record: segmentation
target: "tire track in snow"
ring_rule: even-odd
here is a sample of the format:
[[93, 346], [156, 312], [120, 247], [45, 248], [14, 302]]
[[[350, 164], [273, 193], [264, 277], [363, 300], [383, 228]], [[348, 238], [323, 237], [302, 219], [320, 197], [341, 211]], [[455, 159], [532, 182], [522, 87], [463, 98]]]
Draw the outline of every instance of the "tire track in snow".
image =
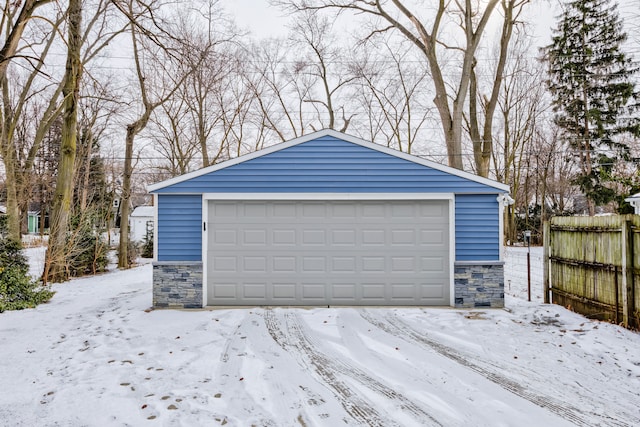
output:
[[[481, 366], [479, 361], [473, 361], [468, 355], [464, 355], [456, 350], [430, 338], [423, 333], [416, 330], [392, 313], [387, 314], [384, 319], [374, 315], [366, 310], [361, 310], [360, 314], [366, 321], [385, 332], [410, 342], [417, 343], [431, 350], [468, 368], [516, 395], [527, 400], [536, 405], [546, 409], [568, 421], [580, 426], [594, 426], [594, 416], [600, 419], [601, 415], [593, 413], [583, 414], [580, 409], [547, 395], [528, 390], [518, 383], [491, 369]], [[631, 425], [615, 418], [606, 417], [607, 425], [628, 427]]]
[[278, 425], [275, 421], [269, 418], [261, 404], [253, 399], [248, 393], [244, 393], [237, 391], [245, 388], [244, 381], [240, 378], [243, 363], [243, 359], [247, 356], [247, 338], [246, 331], [251, 323], [252, 317], [250, 313], [238, 324], [231, 335], [227, 339], [223, 351], [220, 356], [221, 363], [217, 371], [216, 378], [219, 378], [218, 385], [223, 392], [223, 396], [232, 396], [240, 394], [244, 396], [241, 407], [246, 413], [245, 415], [257, 418], [252, 420], [262, 426], [270, 427], [274, 427]]
[[412, 415], [424, 425], [442, 426], [439, 422], [415, 403], [396, 391], [372, 377], [360, 369], [334, 356], [330, 357], [317, 350], [313, 340], [305, 333], [299, 316], [292, 312], [286, 312], [284, 329], [272, 310], [268, 309], [264, 312], [266, 326], [273, 339], [286, 350], [294, 348], [304, 361], [309, 363], [314, 370], [337, 394], [344, 408], [353, 418], [361, 423], [372, 426], [384, 426], [399, 425], [394, 421], [385, 418], [374, 408], [373, 403], [361, 397], [343, 381], [338, 378], [343, 375], [355, 380], [364, 386], [398, 404], [400, 409]]
[[298, 334], [290, 329], [286, 329], [294, 334], [284, 334], [285, 327], [290, 328], [289, 321], [284, 328], [271, 309], [265, 309], [264, 316], [265, 324], [269, 333], [277, 344], [281, 346], [284, 350], [289, 352], [293, 349], [293, 355], [302, 357], [302, 362], [306, 365], [310, 364], [313, 370], [321, 377], [325, 384], [334, 390], [346, 412], [355, 420], [364, 425], [376, 426], [397, 425], [389, 421], [382, 420], [379, 413], [369, 403], [358, 396], [345, 384], [337, 378], [335, 370], [330, 368], [330, 359], [313, 351], [308, 343], [303, 342], [298, 338]]

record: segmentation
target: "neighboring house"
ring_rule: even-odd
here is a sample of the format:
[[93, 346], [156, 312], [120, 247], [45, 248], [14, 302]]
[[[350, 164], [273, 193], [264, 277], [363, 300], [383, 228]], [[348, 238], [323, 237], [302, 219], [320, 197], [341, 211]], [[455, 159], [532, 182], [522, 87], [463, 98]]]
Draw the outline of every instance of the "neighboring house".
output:
[[27, 232], [30, 234], [35, 234], [39, 233], [40, 227], [40, 211], [28, 211], [27, 216]]
[[129, 234], [131, 241], [138, 242], [143, 242], [148, 232], [153, 232], [154, 224], [154, 206], [137, 206], [130, 215], [129, 222]]
[[0, 206], [0, 215], [6, 215], [6, 207], [1, 205]]
[[157, 213], [153, 275], [153, 304], [157, 307], [201, 307], [205, 305], [395, 305], [477, 307], [502, 307], [504, 303], [504, 273], [502, 255], [502, 205], [507, 202], [509, 186], [330, 130], [324, 130], [150, 186], [149, 191], [154, 194]]
[[634, 209], [634, 214], [640, 214], [640, 193], [637, 193], [625, 199]]

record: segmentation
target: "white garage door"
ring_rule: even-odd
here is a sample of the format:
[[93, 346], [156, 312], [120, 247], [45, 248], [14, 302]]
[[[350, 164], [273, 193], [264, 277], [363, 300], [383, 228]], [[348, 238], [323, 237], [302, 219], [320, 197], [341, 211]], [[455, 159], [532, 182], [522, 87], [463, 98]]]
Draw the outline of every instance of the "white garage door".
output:
[[394, 201], [210, 201], [208, 218], [207, 291], [207, 305], [449, 305], [449, 225], [448, 202], [443, 200]]

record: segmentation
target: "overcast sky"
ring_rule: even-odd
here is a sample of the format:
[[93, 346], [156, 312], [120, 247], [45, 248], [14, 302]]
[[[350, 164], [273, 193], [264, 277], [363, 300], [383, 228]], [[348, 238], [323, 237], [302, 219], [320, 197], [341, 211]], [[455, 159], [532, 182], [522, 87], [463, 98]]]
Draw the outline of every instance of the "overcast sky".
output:
[[[250, 30], [255, 38], [283, 35], [287, 32], [286, 26], [291, 18], [287, 16], [276, 8], [269, 5], [268, 0], [223, 0], [223, 6], [233, 16], [240, 27]], [[528, 7], [528, 15], [534, 28], [533, 36], [537, 39], [535, 44], [540, 46], [550, 44], [551, 29], [555, 26], [556, 16], [560, 13], [562, 0], [534, 0]], [[621, 15], [629, 20], [631, 13], [640, 14], [640, 0], [618, 0]], [[636, 57], [640, 56], [640, 48], [635, 48], [633, 53]], [[629, 33], [634, 30], [629, 26], [625, 29]], [[640, 16], [638, 16], [635, 21], [640, 23]], [[639, 30], [636, 25], [635, 30]]]

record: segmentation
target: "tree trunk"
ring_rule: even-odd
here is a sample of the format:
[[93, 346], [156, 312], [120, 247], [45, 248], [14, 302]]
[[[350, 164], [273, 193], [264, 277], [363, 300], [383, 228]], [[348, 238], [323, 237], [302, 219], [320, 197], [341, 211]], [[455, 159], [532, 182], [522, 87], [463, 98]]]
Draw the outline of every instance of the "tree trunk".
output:
[[58, 282], [68, 279], [68, 273], [66, 267], [67, 246], [66, 242], [73, 192], [73, 176], [74, 172], [77, 138], [77, 115], [79, 87], [82, 73], [80, 57], [82, 44], [81, 36], [82, 0], [69, 0], [68, 19], [69, 27], [67, 63], [63, 91], [63, 120], [60, 155], [56, 188], [54, 195], [51, 219], [51, 231], [48, 249], [45, 262], [44, 281]]
[[133, 168], [132, 164], [134, 137], [141, 128], [137, 122], [127, 127], [125, 146], [125, 157], [122, 190], [120, 205], [120, 211], [121, 215], [120, 222], [120, 236], [118, 260], [118, 267], [126, 269], [130, 267], [129, 260], [129, 221], [131, 193], [131, 179]]
[[13, 115], [10, 105], [9, 91], [5, 74], [0, 77], [0, 84], [2, 85], [3, 107], [3, 120], [1, 131], [0, 150], [5, 168], [5, 177], [9, 177], [5, 181], [7, 195], [8, 235], [9, 238], [18, 242], [21, 242], [20, 223], [20, 213], [17, 198], [17, 183], [14, 178], [16, 175], [16, 160], [15, 149], [12, 142], [11, 119]]
[[80, 208], [83, 212], [85, 210], [88, 204], [88, 195], [90, 182], [91, 172], [91, 161], [92, 153], [93, 137], [92, 132], [88, 127], [85, 131], [85, 139], [84, 143], [87, 144], [85, 156], [84, 161], [84, 175], [82, 178], [82, 188], [80, 204]]

